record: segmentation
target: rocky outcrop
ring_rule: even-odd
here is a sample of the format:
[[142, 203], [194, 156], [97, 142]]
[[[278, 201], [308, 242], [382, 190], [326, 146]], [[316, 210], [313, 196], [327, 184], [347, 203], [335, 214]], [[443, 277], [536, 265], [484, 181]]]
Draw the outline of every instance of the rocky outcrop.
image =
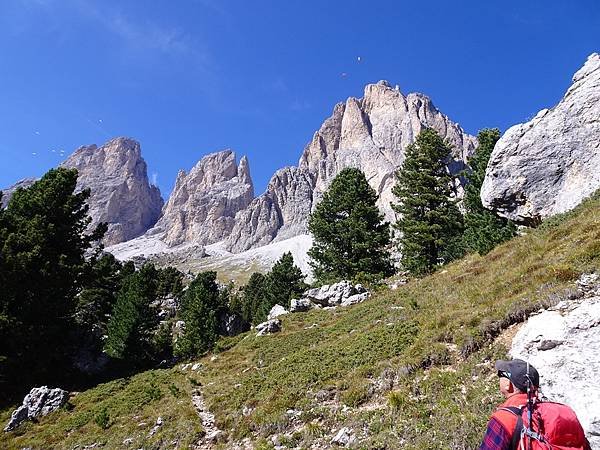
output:
[[307, 233], [307, 217], [319, 201], [334, 177], [345, 167], [357, 167], [364, 171], [370, 184], [379, 195], [378, 204], [389, 221], [394, 217], [389, 203], [394, 200], [391, 190], [395, 183], [394, 174], [403, 161], [406, 146], [412, 142], [423, 128], [432, 127], [454, 146], [448, 161], [449, 170], [455, 174], [461, 171], [476, 145], [475, 138], [466, 134], [462, 129], [437, 110], [429, 98], [421, 94], [413, 93], [406, 96], [386, 82], [367, 85], [362, 99], [351, 98], [335, 106], [332, 116], [327, 119], [304, 150], [297, 167], [288, 167], [275, 172], [265, 193], [254, 199], [247, 209], [239, 213], [227, 242], [228, 249], [237, 252]]
[[2, 196], [1, 200], [0, 207], [4, 208], [7, 206], [10, 199], [16, 190], [20, 188], [24, 189], [28, 188], [38, 180], [34, 178], [26, 178], [21, 180], [20, 180], [8, 188], [1, 191], [2, 192]]
[[271, 309], [267, 317], [267, 320], [270, 320], [275, 319], [280, 316], [285, 315], [289, 313], [284, 307], [278, 304], [275, 304]]
[[199, 245], [207, 245], [220, 241], [230, 234], [233, 227], [236, 214], [247, 207], [255, 196], [247, 158], [243, 156], [238, 166], [236, 162], [236, 155], [231, 149], [204, 156], [189, 173], [179, 172], [174, 189], [163, 210], [162, 216], [154, 228], [148, 234], [158, 234], [161, 240], [171, 247], [185, 243], [193, 243]]
[[540, 386], [544, 395], [551, 400], [567, 404], [574, 409], [586, 432], [593, 448], [600, 448], [600, 411], [597, 406], [600, 395], [600, 360], [598, 356], [600, 352], [600, 284], [598, 275], [592, 274], [583, 276], [579, 283], [580, 297], [572, 300], [564, 300], [555, 306], [529, 318], [527, 322], [517, 333], [512, 343], [511, 356], [528, 360], [534, 365], [540, 374]]
[[21, 406], [13, 412], [9, 421], [3, 431], [11, 431], [17, 428], [22, 422], [46, 415], [62, 407], [68, 400], [68, 392], [59, 388], [50, 389], [46, 385], [38, 388], [33, 388], [25, 397]]
[[570, 210], [600, 187], [600, 54], [594, 53], [588, 57], [587, 62], [573, 77], [573, 83], [559, 103], [551, 109], [543, 109], [529, 122], [511, 127], [498, 141], [490, 158], [481, 192], [483, 205], [496, 210], [500, 215], [523, 224], [534, 225], [544, 218]]
[[79, 174], [77, 189], [89, 188], [91, 193], [88, 203], [90, 207], [89, 214], [93, 220], [91, 228], [103, 221], [109, 224], [104, 240], [105, 245], [116, 244], [139, 236], [155, 224], [160, 214], [163, 203], [159, 189], [148, 182], [146, 162], [142, 159], [139, 143], [131, 139], [121, 137], [111, 140], [99, 148], [95, 145], [79, 147], [61, 166], [77, 169]]
[[370, 294], [361, 284], [354, 285], [346, 280], [330, 285], [324, 285], [320, 287], [307, 290], [303, 295], [303, 300], [307, 300], [313, 304], [323, 307], [347, 306], [359, 303], [367, 299]]
[[257, 332], [256, 336], [264, 336], [268, 334], [272, 334], [281, 331], [281, 324], [282, 326], [281, 319], [275, 318], [256, 325], [255, 329]]

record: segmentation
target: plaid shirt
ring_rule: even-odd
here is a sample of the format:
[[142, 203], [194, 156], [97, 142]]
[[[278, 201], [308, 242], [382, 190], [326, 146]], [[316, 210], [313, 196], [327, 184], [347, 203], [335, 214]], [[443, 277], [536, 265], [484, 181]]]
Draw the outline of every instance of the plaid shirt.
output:
[[510, 449], [512, 437], [511, 434], [505, 428], [496, 418], [492, 417], [489, 422], [487, 430], [479, 450], [506, 450]]

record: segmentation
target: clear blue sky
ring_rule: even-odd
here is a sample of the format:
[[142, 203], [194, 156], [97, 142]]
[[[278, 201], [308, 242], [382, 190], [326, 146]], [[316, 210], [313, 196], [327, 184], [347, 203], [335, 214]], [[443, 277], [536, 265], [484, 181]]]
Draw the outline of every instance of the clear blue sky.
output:
[[336, 103], [350, 96], [361, 97], [364, 85], [385, 78], [405, 92], [420, 91], [430, 96], [438, 108], [472, 134], [482, 127], [508, 127], [557, 102], [570, 83], [570, 78], [591, 52], [600, 51], [600, 2], [596, 0], [427, 1], [229, 0], [110, 1], [78, 0], [1, 0], [0, 11], [0, 187], [6, 187], [22, 177], [39, 176], [60, 161], [81, 144], [101, 143], [120, 134], [140, 140], [151, 178], [155, 176], [165, 198], [170, 192], [178, 169], [190, 169], [202, 155], [225, 148], [248, 155], [258, 194], [263, 191], [272, 173], [279, 167], [296, 164], [303, 148]]

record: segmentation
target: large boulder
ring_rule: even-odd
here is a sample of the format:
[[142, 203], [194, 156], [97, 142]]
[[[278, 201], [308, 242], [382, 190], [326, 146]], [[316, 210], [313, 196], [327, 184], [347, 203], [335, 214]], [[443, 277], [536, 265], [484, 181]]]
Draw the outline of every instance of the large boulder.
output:
[[341, 305], [345, 306], [358, 303], [368, 298], [368, 293], [361, 284], [353, 285], [350, 281], [344, 280], [331, 285], [324, 285], [318, 288], [309, 289], [303, 294], [303, 298], [315, 304], [325, 307], [332, 307]]
[[527, 322], [517, 333], [512, 343], [511, 356], [530, 361], [540, 374], [540, 386], [543, 394], [551, 400], [567, 404], [573, 408], [581, 422], [593, 448], [600, 448], [600, 410], [598, 406], [600, 399], [600, 340], [600, 296], [595, 295], [598, 285], [590, 286], [598, 278], [585, 276], [579, 284], [581, 297], [573, 300], [565, 300], [553, 307], [529, 318]]
[[282, 306], [278, 304], [275, 304], [271, 309], [267, 317], [267, 320], [271, 320], [283, 315], [287, 314], [290, 312], [287, 310]]
[[50, 389], [46, 385], [38, 388], [33, 388], [25, 397], [21, 406], [12, 413], [11, 418], [5, 427], [3, 431], [11, 431], [15, 429], [24, 421], [47, 415], [63, 406], [68, 400], [69, 396], [68, 392], [59, 388]]
[[292, 299], [290, 305], [290, 311], [291, 313], [300, 312], [304, 312], [316, 307], [316, 305], [308, 299], [304, 298], [300, 298], [302, 299]]
[[255, 329], [257, 332], [257, 336], [262, 336], [275, 333], [281, 331], [281, 320], [277, 318], [268, 320], [260, 324], [256, 325]]
[[570, 210], [600, 187], [600, 98], [600, 54], [594, 53], [588, 57], [587, 62], [573, 77], [573, 83], [559, 103], [551, 109], [543, 109], [531, 121], [510, 127], [497, 143], [490, 158], [481, 192], [481, 198], [485, 207], [496, 210], [498, 214], [523, 224], [534, 225], [544, 218]]

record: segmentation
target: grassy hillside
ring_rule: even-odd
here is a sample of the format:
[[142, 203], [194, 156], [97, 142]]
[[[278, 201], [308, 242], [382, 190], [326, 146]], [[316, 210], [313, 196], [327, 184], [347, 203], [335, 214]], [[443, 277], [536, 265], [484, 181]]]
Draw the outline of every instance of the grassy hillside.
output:
[[[0, 437], [1, 448], [78, 448], [97, 442], [108, 448], [122, 448], [124, 438], [132, 438], [131, 448], [188, 448], [203, 432], [190, 399], [193, 389], [201, 389], [220, 429], [225, 430], [228, 441], [218, 446], [231, 449], [234, 442], [251, 442], [255, 448], [273, 448], [271, 437], [278, 434], [277, 443], [292, 448], [327, 448], [332, 436], [342, 425], [351, 428], [359, 440], [358, 448], [446, 448], [463, 449], [477, 447], [489, 414], [499, 399], [492, 360], [505, 355], [511, 324], [521, 322], [530, 312], [554, 303], [569, 294], [579, 273], [596, 270], [600, 264], [600, 197], [594, 197], [569, 214], [560, 216], [495, 249], [485, 257], [471, 256], [450, 265], [434, 275], [408, 283], [396, 290], [381, 289], [371, 300], [353, 307], [288, 315], [283, 320], [283, 333], [258, 338], [251, 333], [219, 341], [217, 352], [200, 360], [201, 369], [194, 371], [181, 365], [171, 369], [150, 371], [127, 379], [117, 380], [73, 396], [70, 407]], [[147, 436], [159, 415], [165, 423], [154, 436]], [[9, 410], [0, 413], [3, 423], [9, 418]]]

